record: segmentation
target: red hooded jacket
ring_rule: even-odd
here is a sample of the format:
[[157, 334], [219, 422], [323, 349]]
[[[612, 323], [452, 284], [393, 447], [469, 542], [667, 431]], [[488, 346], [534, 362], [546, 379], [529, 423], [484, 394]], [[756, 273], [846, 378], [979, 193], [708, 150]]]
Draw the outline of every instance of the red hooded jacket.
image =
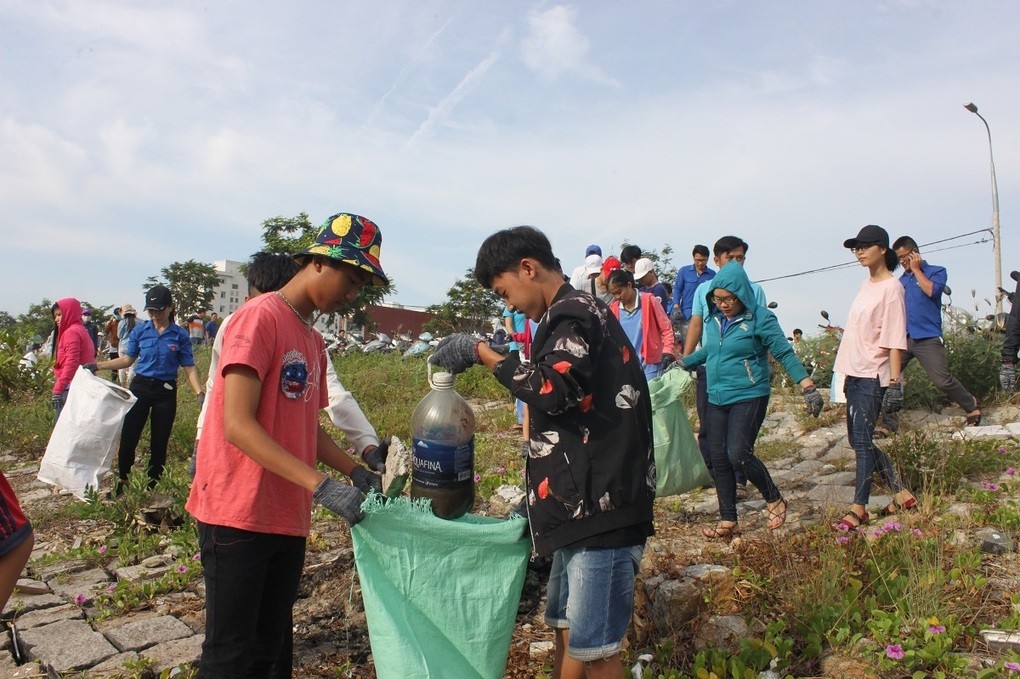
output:
[[61, 318], [57, 333], [57, 351], [54, 366], [55, 382], [52, 392], [58, 394], [68, 389], [77, 369], [81, 365], [93, 362], [95, 358], [95, 348], [89, 334], [82, 321], [82, 308], [80, 302], [72, 297], [58, 300], [57, 305], [61, 312]]

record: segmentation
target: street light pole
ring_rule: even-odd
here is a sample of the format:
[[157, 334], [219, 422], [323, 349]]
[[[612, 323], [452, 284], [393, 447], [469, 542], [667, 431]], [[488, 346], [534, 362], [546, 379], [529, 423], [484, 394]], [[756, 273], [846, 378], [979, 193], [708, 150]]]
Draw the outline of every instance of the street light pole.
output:
[[978, 113], [978, 107], [972, 103], [965, 103], [964, 108], [978, 116], [985, 125], [988, 138], [991, 170], [991, 175], [993, 210], [993, 225], [992, 229], [993, 241], [993, 253], [995, 268], [995, 310], [997, 319], [1002, 313], [1003, 308], [1001, 288], [1002, 284], [1001, 267], [1001, 250], [998, 194], [990, 128], [985, 118]]

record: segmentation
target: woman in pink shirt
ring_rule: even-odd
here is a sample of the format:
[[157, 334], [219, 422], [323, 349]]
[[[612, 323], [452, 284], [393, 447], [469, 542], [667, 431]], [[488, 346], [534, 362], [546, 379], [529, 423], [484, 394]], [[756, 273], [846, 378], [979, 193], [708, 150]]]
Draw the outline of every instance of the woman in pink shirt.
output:
[[882, 516], [894, 513], [899, 509], [908, 510], [916, 507], [916, 498], [901, 482], [886, 454], [876, 446], [873, 437], [879, 411], [894, 412], [902, 408], [901, 354], [906, 348], [906, 326], [903, 287], [892, 274], [898, 263], [897, 256], [890, 246], [888, 233], [879, 226], [869, 225], [862, 228], [856, 238], [847, 239], [843, 244], [854, 253], [861, 265], [869, 270], [869, 277], [862, 283], [850, 309], [833, 370], [845, 375], [844, 391], [846, 396], [848, 439], [856, 454], [856, 478], [854, 500], [849, 512], [832, 527], [838, 531], [854, 531], [871, 519], [866, 509], [870, 496], [872, 474], [877, 468], [895, 495], [893, 502], [881, 511]]

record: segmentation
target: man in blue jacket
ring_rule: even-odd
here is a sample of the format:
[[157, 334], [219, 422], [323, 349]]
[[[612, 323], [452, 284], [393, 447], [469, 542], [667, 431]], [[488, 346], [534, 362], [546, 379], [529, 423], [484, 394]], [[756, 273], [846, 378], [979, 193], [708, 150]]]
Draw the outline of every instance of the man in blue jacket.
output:
[[[929, 264], [921, 255], [916, 241], [911, 236], [902, 236], [893, 243], [893, 247], [905, 271], [899, 279], [905, 290], [905, 304], [907, 327], [907, 350], [901, 354], [901, 370], [905, 370], [911, 359], [916, 357], [924, 370], [934, 384], [966, 412], [966, 426], [978, 426], [981, 422], [981, 412], [978, 401], [949, 371], [942, 335], [941, 297], [947, 282], [946, 268]], [[883, 414], [885, 424], [892, 431], [897, 431], [898, 423], [896, 415]]]

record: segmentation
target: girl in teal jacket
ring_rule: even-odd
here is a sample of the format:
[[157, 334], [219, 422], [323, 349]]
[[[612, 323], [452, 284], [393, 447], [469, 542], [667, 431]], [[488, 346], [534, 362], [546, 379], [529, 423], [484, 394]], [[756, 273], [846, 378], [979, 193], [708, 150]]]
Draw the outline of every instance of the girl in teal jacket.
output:
[[732, 261], [723, 267], [711, 283], [707, 299], [711, 311], [704, 324], [702, 347], [681, 361], [685, 369], [704, 364], [706, 368], [708, 401], [706, 420], [708, 428], [708, 446], [712, 460], [712, 471], [719, 501], [720, 521], [716, 527], [703, 530], [706, 537], [728, 539], [740, 534], [737, 524], [735, 467], [739, 465], [767, 502], [768, 529], [774, 530], [786, 523], [787, 505], [764, 464], [754, 453], [754, 443], [765, 417], [771, 390], [770, 379], [769, 352], [802, 387], [808, 410], [815, 417], [822, 409], [822, 399], [771, 311], [757, 304], [745, 271], [739, 263]]

